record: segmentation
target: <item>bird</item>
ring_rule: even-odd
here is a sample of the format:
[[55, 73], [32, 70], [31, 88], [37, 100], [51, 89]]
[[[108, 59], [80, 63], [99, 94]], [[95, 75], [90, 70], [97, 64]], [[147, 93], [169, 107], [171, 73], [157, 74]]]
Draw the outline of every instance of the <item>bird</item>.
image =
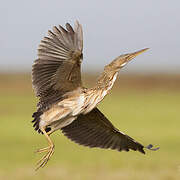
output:
[[153, 149], [151, 144], [146, 147], [129, 136], [118, 130], [105, 116], [97, 107], [97, 106], [110, 91], [113, 86], [119, 71], [129, 62], [141, 53], [145, 52], [149, 48], [145, 48], [135, 52], [121, 55], [115, 58], [114, 60], [104, 67], [104, 71], [100, 75], [94, 87], [90, 88], [87, 88], [83, 86], [81, 78], [81, 65], [83, 58], [83, 34], [82, 25], [77, 21], [75, 21], [74, 29], [68, 22], [63, 28], [61, 25], [53, 27], [41, 41], [38, 48], [38, 57], [34, 62], [32, 66], [32, 84], [35, 94], [38, 98], [37, 111], [32, 114], [33, 120], [32, 119], [33, 126], [37, 132], [44, 135], [49, 145], [36, 151], [38, 153], [45, 153], [37, 163], [36, 170], [45, 166], [52, 156], [56, 147], [50, 137], [51, 134], [58, 130], [59, 130], [68, 138], [78, 144], [90, 147], [109, 149], [120, 151], [127, 151], [131, 150], [138, 151], [145, 154], [144, 148], [152, 150], [157, 150], [158, 148]]

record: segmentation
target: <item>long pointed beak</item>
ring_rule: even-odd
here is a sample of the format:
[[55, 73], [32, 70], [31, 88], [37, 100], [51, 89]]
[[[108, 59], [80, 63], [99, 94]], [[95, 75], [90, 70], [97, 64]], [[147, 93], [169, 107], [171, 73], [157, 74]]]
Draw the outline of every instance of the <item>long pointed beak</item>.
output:
[[126, 57], [121, 60], [121, 64], [120, 67], [123, 67], [130, 61], [140, 54], [148, 50], [150, 48], [147, 48], [140, 50], [133, 53], [126, 54], [125, 56]]
[[132, 59], [139, 55], [140, 54], [148, 50], [150, 48], [147, 48], [140, 50], [133, 53], [128, 54], [128, 55], [127, 59], [131, 60]]

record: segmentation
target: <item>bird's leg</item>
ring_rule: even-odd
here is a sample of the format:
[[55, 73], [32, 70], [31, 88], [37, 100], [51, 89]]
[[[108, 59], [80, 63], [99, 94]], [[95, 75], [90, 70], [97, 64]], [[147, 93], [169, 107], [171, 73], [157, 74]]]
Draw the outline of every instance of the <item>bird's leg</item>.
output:
[[44, 167], [47, 163], [49, 159], [50, 159], [54, 152], [54, 145], [52, 141], [49, 136], [49, 135], [45, 130], [44, 128], [41, 128], [41, 130], [45, 136], [47, 140], [49, 145], [48, 147], [37, 150], [36, 152], [40, 153], [42, 152], [46, 152], [47, 150], [47, 153], [37, 162], [37, 166], [36, 170], [37, 170], [41, 167]]

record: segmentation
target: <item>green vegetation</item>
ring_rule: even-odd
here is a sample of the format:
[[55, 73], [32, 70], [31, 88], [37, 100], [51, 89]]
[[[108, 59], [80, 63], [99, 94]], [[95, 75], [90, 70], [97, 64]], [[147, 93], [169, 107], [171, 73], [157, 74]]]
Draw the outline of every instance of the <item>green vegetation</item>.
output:
[[47, 180], [52, 179], [65, 180], [69, 179], [78, 180], [117, 180], [121, 179], [126, 180], [180, 180], [180, 117], [179, 111], [180, 101], [180, 92], [173, 90], [165, 89], [139, 90], [131, 88], [131, 90], [123, 89], [114, 89], [111, 94], [107, 96], [103, 102], [99, 107], [104, 113], [113, 123], [119, 129], [135, 139], [145, 145], [152, 144], [156, 146], [160, 146], [160, 150], [155, 152], [147, 150], [146, 156], [138, 152], [117, 152], [112, 150], [92, 149], [75, 144], [62, 135], [59, 130], [51, 136], [56, 145], [55, 153], [47, 166], [36, 172], [34, 171], [36, 161], [43, 155], [34, 153], [35, 150], [47, 146], [46, 141], [44, 137], [33, 130], [31, 122], [31, 116], [35, 109], [36, 100], [32, 92], [29, 78], [16, 78], [16, 81], [9, 78], [1, 77], [0, 80], [2, 89], [0, 91], [0, 122], [1, 126], [0, 130], [1, 134], [0, 147], [0, 179], [6, 180], [26, 180], [39, 179]]

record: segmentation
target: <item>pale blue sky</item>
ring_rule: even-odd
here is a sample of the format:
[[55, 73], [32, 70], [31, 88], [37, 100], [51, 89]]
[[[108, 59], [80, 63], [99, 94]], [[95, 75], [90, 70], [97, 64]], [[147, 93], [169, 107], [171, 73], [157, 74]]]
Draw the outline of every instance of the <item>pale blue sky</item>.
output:
[[83, 68], [86, 70], [102, 70], [103, 66], [122, 53], [132, 52], [149, 46], [150, 50], [136, 58], [128, 67], [128, 72], [136, 71], [143, 72], [151, 71], [172, 72], [180, 72], [180, 0], [151, 0], [147, 1], [143, 0], [113, 0], [109, 1], [101, 0], [93, 0], [89, 1], [81, 0], [70, 1], [66, 0], [31, 0], [27, 1], [23, 0], [7, 0], [1, 1], [0, 14], [0, 71], [22, 70], [26, 70], [30, 71], [33, 61], [36, 57], [36, 50], [40, 41], [46, 34], [48, 29], [55, 25], [59, 24], [63, 25], [67, 22], [73, 23], [77, 19], [83, 25], [84, 35], [84, 57]]

